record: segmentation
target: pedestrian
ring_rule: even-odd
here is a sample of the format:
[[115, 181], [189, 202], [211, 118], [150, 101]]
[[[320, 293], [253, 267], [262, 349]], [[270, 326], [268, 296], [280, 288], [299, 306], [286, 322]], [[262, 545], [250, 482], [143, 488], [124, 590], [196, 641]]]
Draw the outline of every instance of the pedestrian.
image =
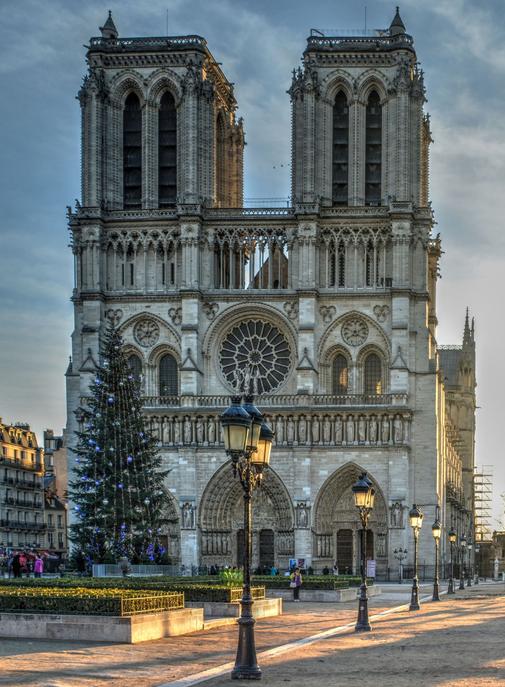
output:
[[8, 560], [7, 565], [8, 578], [11, 578], [13, 575], [13, 565], [14, 555], [12, 552], [9, 556]]
[[122, 574], [123, 577], [127, 577], [128, 573], [130, 572], [130, 568], [128, 559], [124, 556], [120, 559], [119, 563]]
[[300, 592], [300, 588], [302, 584], [302, 576], [300, 570], [297, 566], [290, 577], [291, 581], [290, 586], [293, 590], [293, 600], [299, 602], [300, 600], [299, 596]]
[[75, 561], [77, 570], [79, 577], [81, 577], [85, 574], [86, 570], [86, 563], [85, 558], [83, 553], [80, 549], [76, 554]]
[[17, 551], [13, 557], [12, 566], [13, 577], [16, 578], [20, 578], [21, 576], [21, 568], [20, 555]]
[[34, 565], [34, 574], [35, 578], [41, 578], [42, 576], [44, 565], [43, 560], [40, 556], [39, 554], [36, 554]]

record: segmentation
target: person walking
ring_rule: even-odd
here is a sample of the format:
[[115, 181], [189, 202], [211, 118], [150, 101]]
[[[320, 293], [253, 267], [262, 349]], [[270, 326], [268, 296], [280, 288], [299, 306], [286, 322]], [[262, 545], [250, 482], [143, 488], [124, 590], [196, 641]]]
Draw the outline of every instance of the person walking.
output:
[[293, 590], [293, 600], [299, 602], [300, 600], [299, 596], [302, 583], [302, 577], [300, 569], [297, 567], [293, 572], [290, 577], [291, 581], [290, 586]]
[[41, 558], [39, 554], [37, 554], [35, 559], [34, 566], [34, 574], [35, 578], [41, 578], [42, 576], [44, 565], [43, 559]]

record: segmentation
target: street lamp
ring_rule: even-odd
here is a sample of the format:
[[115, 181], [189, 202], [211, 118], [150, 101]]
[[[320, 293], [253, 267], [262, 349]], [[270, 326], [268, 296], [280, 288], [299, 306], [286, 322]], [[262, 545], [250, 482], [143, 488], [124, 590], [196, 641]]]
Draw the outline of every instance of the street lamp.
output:
[[420, 610], [419, 599], [419, 590], [417, 564], [418, 544], [418, 539], [423, 519], [423, 514], [415, 503], [409, 513], [409, 521], [413, 531], [414, 537], [414, 574], [411, 597], [411, 602], [409, 607], [409, 611]]
[[439, 563], [439, 545], [441, 536], [442, 528], [440, 521], [437, 519], [432, 526], [432, 534], [434, 538], [435, 544], [435, 566], [434, 577], [433, 592], [432, 601], [439, 601], [439, 569], [438, 571]]
[[475, 585], [479, 585], [479, 580], [480, 558], [480, 545], [476, 543], [475, 548]]
[[468, 558], [467, 575], [467, 587], [468, 587], [472, 586], [471, 575], [471, 554], [473, 546], [473, 542], [470, 536], [467, 543]]
[[450, 545], [450, 576], [448, 588], [447, 593], [450, 594], [455, 594], [454, 586], [453, 547], [457, 539], [457, 534], [452, 527], [448, 534]]
[[375, 491], [366, 473], [362, 473], [352, 488], [355, 505], [358, 509], [362, 525], [361, 534], [361, 583], [358, 610], [358, 617], [355, 629], [358, 632], [371, 630], [368, 617], [368, 603], [366, 573], [366, 536], [368, 519], [374, 505]]
[[459, 589], [463, 591], [465, 587], [464, 582], [464, 566], [466, 542], [466, 538], [464, 532], [460, 538], [460, 574]]
[[399, 583], [402, 584], [403, 580], [403, 560], [407, 557], [408, 551], [405, 549], [400, 548], [398, 549], [394, 549], [393, 554], [395, 558], [399, 561]]
[[264, 469], [269, 464], [273, 434], [259, 410], [253, 404], [253, 396], [246, 396], [244, 406], [241, 405], [241, 396], [233, 396], [232, 405], [225, 410], [220, 419], [223, 432], [225, 451], [232, 461], [234, 476], [238, 474], [243, 491], [244, 505], [244, 575], [240, 617], [238, 621], [239, 627], [239, 636], [235, 666], [231, 675], [232, 679], [261, 679], [261, 671], [257, 663], [254, 633], [255, 620], [252, 614], [252, 606], [250, 570], [252, 551], [252, 491], [261, 481]]

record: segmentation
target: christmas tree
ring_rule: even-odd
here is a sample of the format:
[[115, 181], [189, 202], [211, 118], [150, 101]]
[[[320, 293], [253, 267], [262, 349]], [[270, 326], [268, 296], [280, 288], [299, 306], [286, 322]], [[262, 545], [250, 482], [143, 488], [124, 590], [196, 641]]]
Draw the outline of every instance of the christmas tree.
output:
[[155, 439], [146, 431], [139, 386], [122, 351], [123, 343], [118, 331], [111, 326], [105, 335], [101, 351], [101, 360], [90, 387], [91, 395], [76, 412], [82, 429], [77, 434], [75, 469], [69, 492], [75, 519], [70, 536], [74, 544], [95, 562], [110, 562], [125, 557], [132, 562], [159, 560], [165, 552], [158, 542], [164, 499], [163, 483], [167, 472], [162, 469], [162, 462]]

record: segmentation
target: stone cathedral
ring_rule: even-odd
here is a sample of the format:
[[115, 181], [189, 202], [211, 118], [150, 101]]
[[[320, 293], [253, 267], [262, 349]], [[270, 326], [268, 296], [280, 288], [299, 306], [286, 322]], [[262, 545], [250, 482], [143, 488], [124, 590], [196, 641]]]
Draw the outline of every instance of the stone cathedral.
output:
[[110, 321], [121, 330], [132, 370], [142, 388], [146, 415], [169, 470], [163, 537], [174, 565], [240, 565], [243, 547], [241, 488], [224, 453], [218, 418], [234, 390], [247, 382], [275, 432], [271, 466], [254, 498], [253, 566], [287, 567], [290, 558], [302, 559], [316, 570], [337, 564], [341, 572], [358, 570], [360, 524], [350, 489], [361, 470], [367, 470], [377, 492], [366, 548], [380, 578], [397, 569], [393, 551], [400, 546], [414, 556], [407, 512], [416, 502], [426, 515], [420, 542], [420, 564], [433, 565], [434, 550], [431, 525], [439, 513], [445, 528], [441, 556], [446, 560], [446, 532], [451, 525], [468, 536], [473, 526], [472, 482], [474, 465], [475, 345], [473, 322], [466, 317], [462, 346], [437, 347], [436, 292], [441, 243], [432, 233], [434, 221], [429, 199], [430, 121], [423, 108], [427, 96], [413, 43], [397, 11], [389, 28], [360, 36], [329, 36], [313, 30], [289, 88], [292, 116], [292, 200], [290, 208], [245, 208], [243, 201], [244, 123], [238, 117], [233, 87], [200, 35], [121, 38], [110, 14], [98, 37], [91, 38], [87, 50], [87, 72], [78, 95], [82, 113], [82, 198], [68, 214], [75, 268], [73, 354], [67, 371], [68, 445], [77, 427], [73, 411], [86, 395], [98, 359], [100, 335]]

